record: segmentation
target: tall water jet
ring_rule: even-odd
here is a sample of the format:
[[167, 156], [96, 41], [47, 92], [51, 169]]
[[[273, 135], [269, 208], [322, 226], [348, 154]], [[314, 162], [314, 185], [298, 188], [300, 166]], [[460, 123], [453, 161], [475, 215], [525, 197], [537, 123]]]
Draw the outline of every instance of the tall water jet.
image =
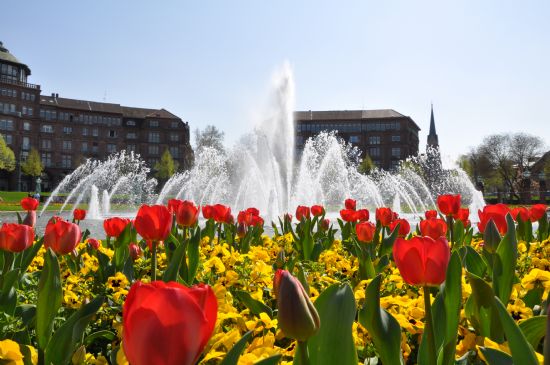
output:
[[110, 212], [111, 208], [110, 203], [110, 196], [107, 190], [103, 190], [102, 197], [102, 202], [101, 206], [102, 208], [101, 212], [103, 216], [107, 216]]
[[90, 198], [87, 215], [88, 219], [100, 219], [102, 218], [100, 210], [100, 206], [98, 192], [98, 188], [94, 185], [92, 185], [90, 189], [91, 189]]

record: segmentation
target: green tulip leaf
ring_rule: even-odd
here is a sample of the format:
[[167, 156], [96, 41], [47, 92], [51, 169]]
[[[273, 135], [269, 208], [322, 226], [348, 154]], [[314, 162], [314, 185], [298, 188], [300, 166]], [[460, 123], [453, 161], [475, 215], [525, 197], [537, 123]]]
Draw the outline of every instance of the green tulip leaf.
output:
[[400, 225], [399, 223], [394, 229], [389, 236], [384, 238], [380, 247], [379, 253], [379, 257], [381, 257], [385, 255], [390, 255], [392, 252], [393, 246], [398, 236]]
[[538, 305], [542, 302], [542, 298], [544, 293], [544, 288], [542, 287], [537, 287], [528, 291], [526, 295], [522, 298], [523, 301], [528, 307], [532, 308], [536, 305]]
[[187, 250], [188, 262], [188, 276], [185, 280], [188, 285], [192, 285], [194, 281], [199, 265], [199, 261], [200, 257], [199, 248], [201, 240], [201, 232], [200, 228], [196, 228], [194, 234], [193, 232], [189, 241]]
[[481, 278], [484, 276], [487, 271], [487, 265], [483, 259], [475, 249], [470, 246], [464, 246], [460, 248], [459, 252], [462, 259], [463, 264], [466, 270], [472, 273]]
[[490, 252], [494, 252], [499, 245], [502, 239], [499, 232], [497, 226], [492, 219], [488, 221], [483, 234], [484, 245], [484, 249]]
[[359, 312], [359, 323], [367, 329], [373, 340], [376, 349], [381, 359], [384, 364], [403, 364], [403, 360], [401, 352], [401, 329], [397, 320], [386, 311], [380, 307], [380, 297], [381, 275], [379, 274], [371, 281], [366, 290], [366, 300], [363, 307]]
[[495, 295], [494, 300], [498, 315], [508, 342], [509, 347], [512, 354], [512, 359], [515, 364], [528, 365], [536, 365], [539, 363], [532, 347], [529, 343], [519, 327], [509, 313], [508, 313], [506, 308], [499, 298]]
[[19, 274], [19, 269], [15, 269], [2, 274], [0, 281], [2, 283], [2, 287], [0, 289], [0, 311], [10, 315], [13, 315], [16, 308], [17, 302], [16, 287], [18, 282]]
[[546, 333], [546, 329], [547, 315], [538, 316], [532, 317], [520, 323], [519, 327], [525, 336], [529, 344], [535, 349], [537, 348], [540, 342]]
[[355, 298], [351, 287], [347, 284], [333, 284], [322, 292], [314, 303], [320, 317], [320, 329], [316, 334], [308, 339], [307, 344], [309, 353], [310, 363], [318, 365], [331, 365], [335, 364], [344, 365], [357, 365], [358, 362], [356, 349], [352, 333], [352, 328], [356, 313], [356, 307]]
[[258, 315], [263, 312], [267, 313], [271, 319], [273, 316], [273, 312], [271, 308], [265, 304], [253, 298], [249, 292], [237, 290], [234, 294], [254, 315]]
[[495, 293], [503, 303], [507, 303], [510, 297], [515, 278], [515, 271], [518, 253], [517, 246], [517, 241], [514, 222], [510, 214], [506, 216], [508, 227], [508, 231], [498, 246], [493, 267], [493, 288]]
[[538, 222], [538, 228], [537, 237], [538, 241], [542, 242], [544, 240], [549, 236], [550, 232], [549, 222], [548, 221], [547, 214], [545, 213]]
[[472, 273], [467, 272], [467, 277], [470, 283], [472, 290], [472, 294], [465, 304], [465, 309], [466, 315], [481, 336], [488, 337], [499, 343], [503, 343], [504, 339], [502, 325], [498, 316], [493, 298], [495, 294], [490, 285], [482, 279]]
[[45, 349], [50, 339], [52, 332], [54, 319], [61, 305], [62, 299], [62, 288], [59, 263], [56, 255], [51, 249], [47, 249], [44, 258], [44, 266], [41, 273], [38, 286], [36, 333], [39, 348]]
[[103, 303], [104, 297], [96, 297], [88, 303], [84, 305], [70, 316], [53, 335], [51, 340], [45, 350], [45, 364], [66, 364], [70, 363], [72, 355], [77, 348], [81, 343], [84, 332], [89, 322], [93, 320], [97, 312]]
[[514, 365], [514, 362], [511, 356], [504, 352], [492, 348], [480, 347], [481, 351], [486, 359], [489, 365]]
[[25, 273], [37, 254], [43, 244], [43, 237], [41, 237], [38, 241], [37, 243], [36, 243], [26, 250], [25, 249], [22, 253], [22, 258], [21, 263], [19, 266], [20, 270], [21, 268], [21, 273]]
[[87, 346], [91, 345], [95, 340], [99, 339], [103, 339], [109, 341], [114, 341], [117, 337], [117, 336], [114, 332], [106, 330], [101, 330], [96, 332], [95, 332], [85, 337], [83, 344]]
[[462, 221], [458, 219], [454, 221], [453, 226], [453, 247], [458, 247], [462, 245], [464, 240], [464, 225]]
[[283, 355], [277, 354], [279, 355], [274, 355], [270, 357], [266, 358], [255, 363], [255, 365], [275, 365], [279, 363], [282, 356]]
[[[187, 245], [182, 242], [177, 247], [173, 253], [171, 258], [165, 271], [163, 275], [162, 280], [166, 282], [173, 281], [177, 280], [178, 273], [184, 257], [186, 253]], [[170, 234], [172, 241], [177, 241], [177, 239]]]
[[238, 365], [238, 360], [241, 354], [244, 350], [246, 346], [248, 341], [252, 335], [252, 331], [247, 331], [241, 338], [231, 349], [226, 355], [220, 364], [221, 365]]

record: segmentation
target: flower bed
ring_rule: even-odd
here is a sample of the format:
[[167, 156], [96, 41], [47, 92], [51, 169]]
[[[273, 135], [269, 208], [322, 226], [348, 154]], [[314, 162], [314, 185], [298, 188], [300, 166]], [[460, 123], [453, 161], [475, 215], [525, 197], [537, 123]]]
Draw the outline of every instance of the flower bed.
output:
[[[355, 202], [348, 199], [338, 221], [327, 222], [323, 206], [297, 207], [298, 223], [288, 214], [273, 224], [274, 235], [265, 236], [260, 212], [252, 208], [239, 213], [235, 223], [230, 208], [219, 205], [201, 207], [207, 223], [197, 227], [199, 210], [193, 203], [171, 200], [167, 206], [142, 207], [133, 221], [115, 218], [104, 221], [107, 238], [88, 237], [85, 227], [85, 212], [78, 210], [72, 223], [55, 217], [49, 223], [44, 237], [29, 237], [29, 229], [16, 224], [1, 227], [2, 268], [0, 302], [0, 364], [127, 364], [130, 358], [132, 364], [293, 364], [358, 364], [378, 359], [378, 363], [475, 364], [542, 364], [547, 300], [550, 287], [547, 207], [512, 210], [502, 205], [485, 207], [480, 213], [479, 234], [475, 232], [457, 197], [445, 196], [438, 198], [439, 211], [429, 211], [417, 227], [412, 227], [388, 208], [377, 210], [372, 224], [367, 210], [357, 209]], [[36, 205], [31, 201], [24, 201], [26, 227], [32, 226]], [[532, 221], [539, 221], [539, 229], [533, 233]]]

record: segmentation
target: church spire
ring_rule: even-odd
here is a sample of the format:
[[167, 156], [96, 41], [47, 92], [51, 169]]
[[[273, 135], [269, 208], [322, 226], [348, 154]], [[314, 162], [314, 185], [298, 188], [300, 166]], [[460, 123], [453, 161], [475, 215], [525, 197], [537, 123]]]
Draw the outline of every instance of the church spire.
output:
[[433, 104], [432, 103], [431, 108], [430, 126], [429, 133], [427, 139], [427, 148], [432, 148], [439, 149], [438, 136], [436, 132], [434, 116], [433, 108]]

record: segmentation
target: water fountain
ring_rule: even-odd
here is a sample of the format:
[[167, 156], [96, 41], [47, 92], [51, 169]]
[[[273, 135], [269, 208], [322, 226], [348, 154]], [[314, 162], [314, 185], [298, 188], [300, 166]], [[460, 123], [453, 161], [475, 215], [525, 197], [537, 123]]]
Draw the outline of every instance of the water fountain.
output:
[[64, 179], [45, 204], [42, 211], [55, 199], [63, 199], [61, 210], [72, 209], [83, 202], [88, 202], [88, 218], [100, 219], [111, 214], [133, 214], [141, 203], [165, 203], [171, 198], [192, 200], [199, 205], [219, 203], [228, 204], [236, 211], [251, 206], [257, 207], [268, 221], [286, 212], [293, 212], [297, 205], [323, 204], [335, 216], [346, 198], [356, 199], [359, 206], [371, 209], [382, 206], [389, 206], [399, 213], [412, 218], [417, 217], [426, 210], [435, 208], [435, 197], [442, 193], [460, 193], [473, 213], [484, 204], [481, 193], [476, 190], [463, 170], [447, 161], [440, 162], [439, 151], [430, 150], [425, 154], [406, 160], [396, 171], [389, 172], [377, 169], [368, 175], [358, 172], [361, 151], [345, 142], [334, 132], [322, 132], [307, 141], [300, 156], [295, 156], [293, 111], [294, 107], [294, 84], [290, 66], [286, 64], [273, 77], [271, 99], [263, 115], [267, 115], [252, 132], [244, 135], [234, 147], [226, 153], [207, 147], [195, 152], [195, 164], [191, 170], [176, 174], [166, 182], [159, 194], [154, 197], [155, 180], [146, 178], [149, 170], [138, 156], [121, 152], [102, 162], [89, 160]]

